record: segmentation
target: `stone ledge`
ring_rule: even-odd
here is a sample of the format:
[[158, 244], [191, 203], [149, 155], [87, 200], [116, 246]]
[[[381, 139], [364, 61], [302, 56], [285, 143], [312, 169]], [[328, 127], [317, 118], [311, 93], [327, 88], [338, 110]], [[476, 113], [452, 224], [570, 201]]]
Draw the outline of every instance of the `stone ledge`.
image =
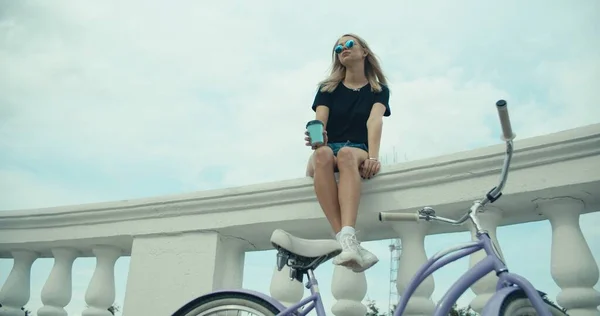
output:
[[[277, 227], [299, 232], [313, 238], [330, 238], [328, 226], [315, 198], [310, 177], [243, 187], [127, 201], [121, 201], [40, 209], [0, 212], [0, 257], [6, 255], [6, 250], [16, 247], [34, 248], [55, 246], [76, 240], [81, 247], [88, 247], [99, 241], [106, 242], [105, 237], [126, 247], [134, 236], [158, 234], [174, 234], [189, 231], [213, 230], [247, 240], [256, 246], [248, 249], [268, 249], [270, 232]], [[413, 211], [425, 205], [436, 206], [441, 216], [456, 216], [474, 199], [479, 198], [496, 184], [501, 166], [504, 144], [418, 161], [389, 166], [376, 178], [364, 183], [358, 227], [364, 234], [364, 240], [374, 240], [395, 236], [389, 225], [376, 222], [376, 214], [380, 211]], [[584, 200], [587, 206], [586, 211], [595, 211], [600, 193], [600, 124], [514, 142], [515, 150], [507, 186], [504, 191], [504, 198], [493, 204], [509, 214], [504, 224], [544, 219], [535, 214], [531, 201], [536, 198], [566, 195]], [[467, 229], [438, 225], [431, 230], [431, 234]]]
[[[186, 213], [206, 213], [221, 212], [304, 201], [315, 201], [311, 178], [301, 178], [290, 180], [239, 187], [141, 199], [26, 210], [0, 211], [0, 229], [48, 227], [98, 223], [147, 218], [159, 218], [184, 215]], [[363, 193], [366, 194], [440, 183], [466, 179], [500, 172], [504, 145], [500, 144], [479, 149], [423, 160], [389, 166], [376, 178], [365, 182]], [[515, 142], [515, 151], [510, 171], [600, 154], [600, 123], [580, 128], [523, 140]], [[510, 192], [510, 185], [505, 191]]]

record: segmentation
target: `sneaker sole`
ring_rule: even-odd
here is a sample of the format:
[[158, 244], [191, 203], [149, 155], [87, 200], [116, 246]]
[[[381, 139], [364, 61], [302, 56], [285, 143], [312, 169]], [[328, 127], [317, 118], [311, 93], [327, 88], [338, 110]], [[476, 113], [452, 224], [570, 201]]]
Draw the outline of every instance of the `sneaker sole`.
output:
[[333, 261], [333, 265], [338, 265], [346, 267], [352, 270], [353, 272], [358, 273], [363, 272], [375, 265], [375, 264], [379, 262], [379, 260], [377, 257], [374, 261], [370, 262], [363, 266], [358, 263], [356, 259], [352, 258], [348, 258], [344, 261], [340, 260], [336, 257]]
[[358, 273], [359, 273], [363, 272], [367, 270], [373, 266], [380, 261], [378, 259], [373, 262], [372, 263], [365, 266], [364, 267], [362, 266], [357, 265], [352, 268], [353, 272]]
[[342, 266], [353, 269], [359, 269], [361, 266], [359, 262], [358, 261], [359, 259], [351, 257], [347, 257], [343, 259], [339, 259], [342, 254], [340, 254], [333, 260], [333, 264], [336, 265]]
[[341, 266], [348, 268], [354, 272], [356, 270], [361, 268], [359, 264], [354, 261], [349, 261], [338, 265]]

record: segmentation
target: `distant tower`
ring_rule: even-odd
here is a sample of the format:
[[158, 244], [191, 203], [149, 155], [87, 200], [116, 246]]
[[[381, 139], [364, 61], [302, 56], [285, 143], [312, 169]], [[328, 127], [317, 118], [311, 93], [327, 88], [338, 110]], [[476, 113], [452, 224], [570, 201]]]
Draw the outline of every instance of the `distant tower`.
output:
[[394, 305], [398, 304], [400, 296], [397, 290], [397, 279], [398, 267], [399, 259], [402, 247], [400, 239], [391, 239], [389, 247], [390, 251], [390, 275], [389, 292], [388, 315], [393, 315]]

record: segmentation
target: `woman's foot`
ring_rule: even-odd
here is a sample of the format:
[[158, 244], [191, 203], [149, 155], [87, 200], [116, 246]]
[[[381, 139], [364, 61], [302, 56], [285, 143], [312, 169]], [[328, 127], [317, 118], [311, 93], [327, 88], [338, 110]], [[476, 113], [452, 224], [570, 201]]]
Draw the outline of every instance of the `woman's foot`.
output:
[[362, 247], [357, 239], [353, 229], [347, 229], [343, 228], [338, 239], [342, 247], [342, 252], [333, 259], [333, 264], [344, 266], [357, 273], [362, 272], [368, 269], [378, 262], [379, 260], [375, 255]]
[[361, 256], [363, 260], [363, 265], [357, 268], [353, 268], [353, 271], [357, 273], [362, 272], [368, 269], [377, 263], [379, 260], [377, 256], [365, 249], [359, 244], [359, 253]]

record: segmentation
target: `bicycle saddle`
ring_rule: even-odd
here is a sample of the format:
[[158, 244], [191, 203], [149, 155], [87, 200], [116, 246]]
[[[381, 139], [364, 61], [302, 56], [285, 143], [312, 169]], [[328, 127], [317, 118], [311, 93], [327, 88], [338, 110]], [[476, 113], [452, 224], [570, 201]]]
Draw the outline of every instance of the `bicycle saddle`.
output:
[[336, 240], [316, 239], [305, 239], [296, 237], [285, 231], [277, 228], [272, 234], [270, 241], [274, 246], [282, 248], [293, 254], [309, 258], [315, 258], [323, 256], [333, 257], [340, 253], [342, 249], [340, 244]]

